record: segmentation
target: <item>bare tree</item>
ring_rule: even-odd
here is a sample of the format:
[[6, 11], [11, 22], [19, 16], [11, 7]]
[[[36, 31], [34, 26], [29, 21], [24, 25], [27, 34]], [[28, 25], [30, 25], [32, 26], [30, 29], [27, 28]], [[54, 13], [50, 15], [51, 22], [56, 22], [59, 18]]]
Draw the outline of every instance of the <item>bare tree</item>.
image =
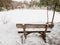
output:
[[11, 5], [12, 0], [0, 0], [0, 7], [4, 7], [4, 8], [8, 9], [9, 5], [10, 7]]

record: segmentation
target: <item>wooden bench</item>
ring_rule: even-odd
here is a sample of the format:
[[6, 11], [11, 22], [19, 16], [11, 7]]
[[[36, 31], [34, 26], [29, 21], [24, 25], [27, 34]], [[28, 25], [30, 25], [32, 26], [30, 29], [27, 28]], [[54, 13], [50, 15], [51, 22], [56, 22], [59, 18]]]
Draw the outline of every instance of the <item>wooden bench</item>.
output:
[[[47, 31], [47, 28], [53, 28], [54, 25], [52, 24], [23, 24], [25, 25], [21, 24], [16, 24], [17, 29], [18, 28], [22, 28], [24, 30], [22, 31], [18, 31], [18, 33], [24, 33], [25, 40], [26, 39], [28, 34], [33, 33], [40, 33], [44, 41], [46, 42], [46, 33], [50, 33], [52, 31]], [[36, 30], [37, 31], [32, 30], [34, 31], [26, 31], [26, 28], [44, 28], [46, 30], [42, 31], [38, 31]]]

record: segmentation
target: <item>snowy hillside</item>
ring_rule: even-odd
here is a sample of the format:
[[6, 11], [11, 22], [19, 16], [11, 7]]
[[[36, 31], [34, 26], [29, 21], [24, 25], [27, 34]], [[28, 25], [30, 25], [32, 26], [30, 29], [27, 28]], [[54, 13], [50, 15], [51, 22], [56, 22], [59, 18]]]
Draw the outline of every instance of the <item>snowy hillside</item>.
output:
[[[47, 43], [45, 43], [39, 33], [32, 33], [27, 36], [27, 39], [26, 39], [24, 44], [22, 44], [22, 40], [23, 34], [18, 34], [18, 30], [22, 30], [23, 29], [19, 29], [16, 27], [16, 23], [20, 23], [25, 24], [26, 23], [30, 23], [34, 24], [35, 23], [39, 24], [43, 22], [44, 23], [46, 23], [47, 19], [46, 21], [47, 17], [46, 13], [47, 14], [46, 12], [48, 11], [44, 10], [34, 10], [28, 9], [30, 10], [24, 9], [14, 9], [16, 10], [4, 11], [0, 12], [0, 45], [60, 45], [60, 23], [57, 22], [60, 22], [59, 18], [60, 20], [60, 16], [59, 12], [56, 12], [55, 16], [54, 25], [55, 25], [53, 29], [51, 29], [51, 33], [48, 33], [46, 38], [47, 40], [46, 39]], [[53, 12], [51, 11], [49, 11], [49, 21], [51, 21], [51, 19]], [[33, 30], [35, 30], [34, 28]], [[56, 22], [58, 23], [55, 23]]]

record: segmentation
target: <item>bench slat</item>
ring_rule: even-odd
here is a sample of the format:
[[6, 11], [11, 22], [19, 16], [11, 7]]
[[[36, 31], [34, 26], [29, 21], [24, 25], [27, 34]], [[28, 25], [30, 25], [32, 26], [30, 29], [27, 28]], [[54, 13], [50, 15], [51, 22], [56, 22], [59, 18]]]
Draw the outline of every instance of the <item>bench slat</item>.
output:
[[[26, 32], [29, 33], [38, 33], [39, 32], [40, 33], [45, 31], [25, 31]], [[18, 33], [24, 33], [24, 32], [24, 31], [18, 31]], [[52, 31], [48, 31], [45, 33], [50, 33]]]
[[[19, 28], [25, 28], [23, 27], [28, 28], [45, 28], [46, 26], [46, 24], [24, 24], [26, 25], [20, 24], [16, 24], [16, 27]], [[51, 28], [49, 26], [51, 25], [47, 25], [48, 28]]]

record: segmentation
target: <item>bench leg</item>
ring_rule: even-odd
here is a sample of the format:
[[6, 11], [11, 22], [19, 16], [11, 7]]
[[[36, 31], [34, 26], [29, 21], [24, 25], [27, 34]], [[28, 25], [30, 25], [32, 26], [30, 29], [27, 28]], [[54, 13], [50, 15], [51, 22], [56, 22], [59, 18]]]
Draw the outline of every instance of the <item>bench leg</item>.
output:
[[46, 43], [46, 33], [45, 32], [41, 32], [41, 36], [45, 43]]

